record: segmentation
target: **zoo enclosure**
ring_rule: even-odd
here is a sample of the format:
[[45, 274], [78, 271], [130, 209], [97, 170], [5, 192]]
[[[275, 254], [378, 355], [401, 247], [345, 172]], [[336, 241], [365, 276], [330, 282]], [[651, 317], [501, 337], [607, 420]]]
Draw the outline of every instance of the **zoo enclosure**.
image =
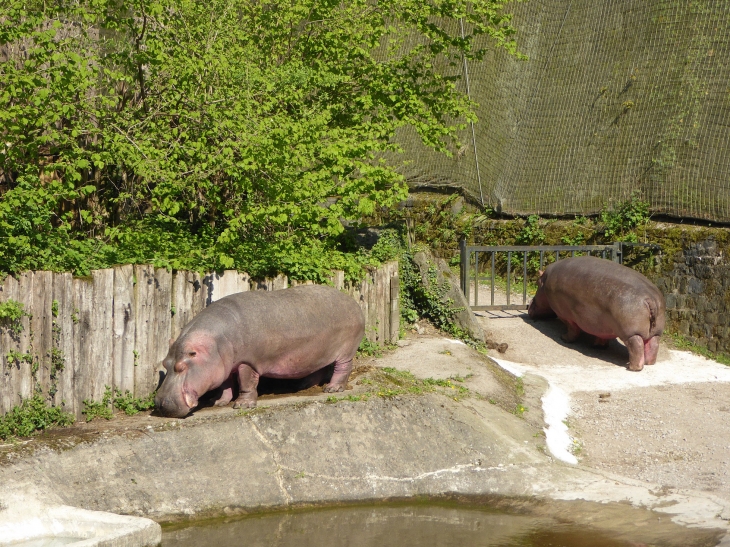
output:
[[[228, 294], [252, 290], [278, 290], [301, 284], [281, 276], [255, 281], [246, 274], [232, 270], [204, 275], [187, 271], [172, 272], [149, 265], [124, 265], [95, 271], [87, 278], [73, 278], [71, 274], [46, 271], [29, 271], [14, 277], [8, 276], [0, 286], [0, 303], [12, 300], [23, 304], [24, 315], [14, 324], [6, 322], [0, 325], [0, 416], [39, 390], [50, 401], [81, 417], [84, 399], [102, 400], [106, 386], [143, 398], [156, 390], [160, 378], [161, 362], [168, 350], [168, 339], [177, 337], [183, 326], [205, 307]], [[359, 284], [346, 284], [343, 271], [334, 271], [330, 281], [335, 287], [346, 292], [358, 301], [366, 318], [366, 339], [381, 346], [398, 340], [400, 323], [398, 262], [390, 262], [367, 274]]]
[[[615, 242], [607, 245], [573, 245], [513, 246], [468, 246], [463, 239], [460, 245], [460, 286], [472, 310], [476, 311], [499, 310], [524, 310], [528, 308], [528, 270], [543, 269], [548, 258], [552, 252], [555, 263], [561, 259], [561, 253], [569, 255], [562, 258], [574, 257], [577, 253], [599, 256], [622, 264], [626, 247], [643, 247], [659, 251], [659, 245], [644, 243]], [[487, 254], [490, 274], [488, 278], [490, 285], [490, 305], [479, 305], [479, 257], [480, 253]], [[495, 304], [495, 287], [497, 264], [499, 255], [503, 255], [506, 267], [506, 304]], [[512, 271], [514, 253], [522, 258], [517, 264], [522, 270], [522, 303], [512, 304]], [[472, 281], [474, 285], [474, 298], [470, 298]], [[469, 273], [472, 268], [473, 274]]]

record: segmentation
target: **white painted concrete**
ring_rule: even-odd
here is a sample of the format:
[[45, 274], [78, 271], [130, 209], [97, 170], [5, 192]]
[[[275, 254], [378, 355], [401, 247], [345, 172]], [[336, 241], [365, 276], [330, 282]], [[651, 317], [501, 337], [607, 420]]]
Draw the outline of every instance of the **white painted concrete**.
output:
[[20, 547], [25, 545], [42, 546], [67, 545], [71, 547], [156, 547], [161, 542], [161, 528], [157, 523], [149, 519], [81, 509], [64, 505], [50, 505], [20, 493], [10, 497], [5, 495], [0, 501], [0, 547], [6, 546]]
[[614, 392], [639, 387], [704, 382], [730, 382], [730, 367], [688, 352], [669, 350], [669, 358], [661, 361], [652, 366], [647, 366], [640, 372], [632, 372], [623, 367], [611, 366], [594, 359], [585, 359], [579, 362], [557, 363], [535, 356], [532, 363], [518, 363], [491, 357], [500, 367], [517, 376], [530, 373], [543, 377], [548, 381], [550, 388], [542, 399], [546, 425], [545, 429], [547, 446], [553, 456], [567, 463], [576, 464], [577, 460], [570, 451], [573, 441], [564, 422], [569, 416], [571, 400], [570, 396], [573, 392], [602, 391]]

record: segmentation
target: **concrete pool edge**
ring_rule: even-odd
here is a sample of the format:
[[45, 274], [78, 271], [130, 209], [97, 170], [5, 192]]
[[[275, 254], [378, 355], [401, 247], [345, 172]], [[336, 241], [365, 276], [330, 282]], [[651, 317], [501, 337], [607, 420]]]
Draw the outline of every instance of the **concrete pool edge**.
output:
[[285, 404], [243, 415], [227, 409], [207, 415], [214, 419], [174, 424], [162, 423], [135, 437], [117, 436], [75, 446], [68, 450], [45, 450], [12, 465], [0, 467], [0, 503], [11, 509], [19, 491], [31, 499], [42, 499], [49, 505], [67, 505], [100, 511], [142, 516], [164, 522], [264, 509], [278, 509], [299, 505], [414, 498], [450, 494], [470, 496], [490, 495], [564, 501], [583, 500], [604, 503], [622, 503], [663, 512], [683, 526], [723, 529], [727, 538], [719, 545], [730, 545], [727, 534], [730, 503], [707, 494], [673, 490], [555, 461], [539, 450], [540, 440], [524, 421], [481, 399], [455, 400], [441, 395], [429, 394], [356, 402]]

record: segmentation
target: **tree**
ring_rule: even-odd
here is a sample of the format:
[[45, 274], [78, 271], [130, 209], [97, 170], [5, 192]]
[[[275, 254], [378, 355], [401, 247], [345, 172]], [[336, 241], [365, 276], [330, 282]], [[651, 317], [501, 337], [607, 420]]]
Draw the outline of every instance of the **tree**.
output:
[[[152, 260], [176, 267], [217, 268], [234, 266], [254, 274], [278, 270], [303, 278], [322, 277], [332, 266], [353, 268], [354, 262], [337, 249], [344, 222], [354, 222], [381, 206], [391, 206], [404, 198], [408, 190], [398, 169], [396, 131], [411, 126], [426, 144], [444, 152], [462, 124], [474, 118], [470, 102], [456, 87], [462, 58], [480, 60], [490, 46], [516, 51], [509, 15], [501, 14], [506, 0], [449, 1], [445, 0], [287, 0], [267, 2], [220, 0], [204, 3], [188, 0], [139, 0], [129, 3], [101, 0], [50, 3], [13, 0], [0, 17], [0, 42], [16, 53], [0, 64], [0, 131], [6, 147], [0, 149], [0, 171], [5, 187], [3, 202], [18, 198], [18, 192], [51, 192], [53, 200], [44, 200], [46, 216], [34, 214], [39, 225], [52, 226], [45, 241], [25, 241], [28, 256], [62, 232], [68, 240], [86, 240], [90, 260], [55, 261], [82, 270], [91, 263]], [[18, 227], [0, 205], [0, 270], [11, 271], [22, 263], [5, 257]]]

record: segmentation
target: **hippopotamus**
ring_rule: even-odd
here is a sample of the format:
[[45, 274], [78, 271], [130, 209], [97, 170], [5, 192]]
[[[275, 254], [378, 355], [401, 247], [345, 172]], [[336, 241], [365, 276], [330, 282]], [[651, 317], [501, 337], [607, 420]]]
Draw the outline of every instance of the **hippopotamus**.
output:
[[580, 256], [557, 261], [539, 273], [537, 293], [529, 305], [528, 314], [533, 319], [557, 317], [567, 325], [567, 332], [561, 337], [568, 342], [576, 341], [582, 331], [593, 335], [597, 346], [606, 346], [611, 339], [619, 338], [629, 350], [629, 370], [640, 371], [644, 365], [653, 365], [657, 358], [659, 339], [665, 325], [665, 300], [659, 289], [642, 274], [632, 269], [608, 260], [590, 256]]
[[170, 340], [169, 351], [163, 362], [167, 373], [155, 397], [156, 410], [166, 416], [185, 417], [198, 405], [199, 398], [208, 391], [220, 389], [221, 394], [214, 403], [219, 406], [227, 405], [238, 392], [233, 408], [248, 408], [256, 406], [258, 378], [301, 379], [334, 363], [334, 372], [324, 391], [337, 392], [345, 389], [352, 367], [353, 360], [364, 334], [364, 317], [359, 305], [353, 298], [332, 287], [313, 285], [304, 285], [283, 290], [243, 292], [224, 297], [204, 309], [183, 328], [177, 340]]

